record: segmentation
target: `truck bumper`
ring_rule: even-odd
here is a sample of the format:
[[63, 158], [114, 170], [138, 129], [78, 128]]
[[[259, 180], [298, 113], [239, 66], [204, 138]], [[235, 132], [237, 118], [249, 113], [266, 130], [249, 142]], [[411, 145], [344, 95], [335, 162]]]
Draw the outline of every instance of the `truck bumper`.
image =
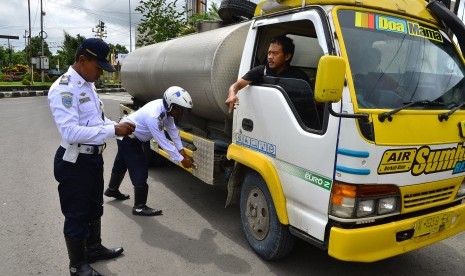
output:
[[[346, 261], [367, 262], [371, 262], [380, 260], [405, 253], [437, 242], [452, 236], [460, 232], [465, 230], [465, 204], [463, 200], [461, 205], [456, 206], [443, 210], [434, 213], [385, 224], [363, 228], [353, 229], [346, 229], [335, 227], [331, 228], [329, 241], [328, 254], [334, 258]], [[436, 216], [442, 216], [447, 213], [451, 214], [450, 224], [443, 229], [434, 233], [425, 234], [417, 237], [413, 233], [413, 237], [403, 241], [396, 241], [396, 234], [403, 231], [411, 230], [415, 231], [415, 225], [423, 219]]]

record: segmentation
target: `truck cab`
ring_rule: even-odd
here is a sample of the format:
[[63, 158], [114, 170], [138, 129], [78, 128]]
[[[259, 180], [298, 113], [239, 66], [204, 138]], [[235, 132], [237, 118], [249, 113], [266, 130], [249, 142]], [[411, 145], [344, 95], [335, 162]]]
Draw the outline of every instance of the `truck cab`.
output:
[[[408, 5], [397, 1], [395, 5], [373, 1], [363, 1], [363, 5], [355, 5], [351, 0], [339, 5], [322, 5], [332, 1], [310, 1], [303, 7], [295, 1], [281, 1], [275, 12], [266, 2], [258, 5], [261, 15], [252, 21], [245, 45], [238, 77], [265, 61], [270, 38], [284, 34], [294, 40], [296, 51], [291, 64], [306, 72], [312, 81], [308, 84], [300, 80], [265, 77], [262, 83], [252, 84], [239, 92], [239, 103], [234, 111], [233, 143], [229, 148], [228, 157], [237, 161], [236, 171], [245, 170], [240, 201], [244, 230], [254, 250], [265, 259], [273, 259], [285, 254], [292, 241], [284, 232], [302, 238], [324, 249], [335, 258], [352, 261], [375, 261], [421, 247], [465, 230], [463, 199], [465, 195], [463, 162], [465, 157], [462, 131], [465, 97], [465, 69], [462, 56], [435, 17], [425, 9], [426, 1], [408, 1]], [[274, 252], [265, 246], [267, 239], [283, 240]], [[274, 232], [273, 219], [277, 219], [283, 229]], [[339, 57], [339, 62], [323, 62], [330, 57]], [[270, 194], [256, 192], [264, 186]], [[327, 96], [333, 92], [340, 97]]]

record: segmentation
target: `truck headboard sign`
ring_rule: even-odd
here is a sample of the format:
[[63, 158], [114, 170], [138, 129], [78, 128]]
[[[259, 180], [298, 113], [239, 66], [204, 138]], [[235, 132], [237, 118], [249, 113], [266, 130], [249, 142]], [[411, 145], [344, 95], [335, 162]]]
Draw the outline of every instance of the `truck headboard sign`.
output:
[[403, 19], [391, 17], [384, 15], [368, 13], [355, 12], [355, 27], [372, 29], [382, 31], [386, 31], [407, 34], [414, 36], [420, 37], [439, 42], [443, 42], [443, 38], [440, 32], [436, 30], [423, 26], [415, 22], [407, 21]]
[[406, 172], [410, 171], [412, 175], [417, 176], [423, 174], [428, 174], [442, 172], [451, 170], [453, 175], [454, 174], [465, 172], [465, 148], [464, 144], [457, 144], [457, 146], [452, 148], [436, 149], [432, 149], [428, 146], [423, 146], [417, 149], [415, 148], [411, 148], [388, 150], [385, 151], [378, 167], [378, 174], [388, 174]]

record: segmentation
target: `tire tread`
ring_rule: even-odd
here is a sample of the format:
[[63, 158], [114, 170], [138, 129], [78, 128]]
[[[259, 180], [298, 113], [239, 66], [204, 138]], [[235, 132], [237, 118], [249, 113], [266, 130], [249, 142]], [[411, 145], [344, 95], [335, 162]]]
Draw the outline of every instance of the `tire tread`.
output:
[[[280, 259], [288, 256], [294, 247], [296, 239], [297, 238], [290, 233], [289, 226], [283, 225], [278, 220], [271, 197], [265, 182], [261, 176], [253, 170], [246, 175], [241, 192], [240, 204], [241, 216], [243, 230], [252, 249], [263, 259], [269, 261]], [[270, 215], [270, 230], [277, 227], [276, 233], [270, 233], [277, 238], [266, 241], [267, 237], [262, 241], [257, 241], [249, 231], [247, 221], [245, 218], [244, 210], [244, 206], [246, 199], [246, 194], [253, 185], [252, 183], [259, 183], [255, 186], [261, 189], [265, 196], [267, 201], [271, 201], [271, 207], [269, 211]], [[275, 226], [273, 226], [272, 219]]]

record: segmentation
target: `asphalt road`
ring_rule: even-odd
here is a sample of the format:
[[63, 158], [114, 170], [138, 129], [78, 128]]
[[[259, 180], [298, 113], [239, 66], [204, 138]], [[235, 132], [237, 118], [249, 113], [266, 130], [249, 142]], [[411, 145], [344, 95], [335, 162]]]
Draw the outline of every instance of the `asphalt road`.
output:
[[[105, 198], [102, 235], [104, 244], [108, 246], [123, 246], [125, 251], [123, 256], [114, 260], [98, 262], [92, 265], [105, 275], [320, 275], [465, 275], [465, 233], [425, 248], [376, 263], [348, 263], [333, 259], [323, 252], [300, 240], [291, 255], [286, 259], [274, 262], [265, 262], [258, 258], [249, 247], [242, 232], [238, 206], [224, 208], [227, 192], [224, 187], [210, 186], [201, 182], [178, 167], [169, 165], [150, 169], [148, 182], [150, 187], [148, 206], [163, 209], [165, 215], [158, 217], [136, 217], [131, 214], [133, 199], [132, 186], [127, 176], [120, 190], [131, 195], [131, 199], [121, 202]], [[53, 177], [53, 157], [60, 140], [58, 132], [51, 116], [46, 97], [26, 97], [20, 98], [0, 99], [0, 275], [68, 275], [68, 259], [62, 232], [63, 220], [59, 205], [56, 182]], [[107, 116], [115, 120], [119, 117], [118, 102], [129, 99], [126, 94], [100, 95], [105, 104]], [[117, 144], [113, 140], [109, 142], [104, 154], [105, 164], [105, 178], [108, 182]]]

